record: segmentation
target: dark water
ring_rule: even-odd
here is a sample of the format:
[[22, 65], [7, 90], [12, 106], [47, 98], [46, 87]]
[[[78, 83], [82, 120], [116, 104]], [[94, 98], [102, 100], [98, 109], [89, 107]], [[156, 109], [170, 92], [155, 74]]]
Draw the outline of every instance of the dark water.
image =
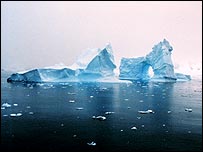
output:
[[[202, 151], [202, 81], [194, 80], [189, 82], [169, 83], [135, 83], [131, 84], [101, 83], [70, 83], [35, 85], [17, 84], [11, 84], [6, 82], [7, 75], [3, 74], [1, 78], [1, 103], [8, 103], [12, 106], [1, 110], [1, 150], [21, 150], [25, 151], [34, 150], [59, 151], [61, 150], [72, 151]], [[105, 121], [93, 120], [91, 116], [99, 116], [99, 115], [107, 117]], [[141, 114], [137, 111], [151, 109], [156, 113]], [[11, 113], [22, 113], [22, 116], [16, 117], [10, 117]], [[91, 146], [87, 144], [93, 141], [96, 143], [96, 146]], [[185, 111], [185, 108], [191, 108], [192, 112]], [[116, 112], [109, 115], [105, 115], [105, 112]], [[73, 99], [76, 102], [68, 102]], [[130, 129], [135, 126], [136, 130]], [[16, 107], [12, 104], [18, 104]], [[79, 110], [76, 108], [84, 108]]]

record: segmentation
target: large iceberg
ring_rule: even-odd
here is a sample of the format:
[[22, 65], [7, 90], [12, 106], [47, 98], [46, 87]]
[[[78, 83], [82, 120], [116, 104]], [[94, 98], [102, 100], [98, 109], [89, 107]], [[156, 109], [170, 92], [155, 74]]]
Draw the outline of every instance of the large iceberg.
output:
[[[81, 81], [89, 81], [112, 82], [123, 82], [123, 80], [127, 80], [152, 81], [187, 81], [191, 79], [190, 75], [186, 75], [179, 73], [174, 73], [174, 67], [171, 58], [172, 47], [166, 39], [165, 39], [153, 47], [150, 53], [143, 57], [133, 58], [122, 58], [121, 63], [119, 69], [120, 70], [119, 79], [114, 73], [116, 66], [114, 62], [114, 58], [112, 48], [109, 43], [103, 48], [93, 49], [89, 49], [85, 52], [79, 56], [75, 63], [70, 66], [49, 67], [45, 68], [34, 69], [27, 71], [15, 73], [10, 76], [7, 80], [9, 82], [68, 82], [72, 81], [76, 82]], [[152, 69], [154, 74], [152, 78], [149, 73], [150, 66]]]
[[[175, 81], [181, 79], [182, 81], [187, 80], [185, 81], [190, 80], [190, 76], [181, 74], [179, 73], [175, 74], [174, 72], [174, 68], [171, 57], [171, 53], [173, 49], [172, 47], [166, 39], [164, 39], [164, 40], [153, 47], [151, 52], [145, 56], [144, 57], [132, 58], [123, 58], [121, 59], [121, 63], [119, 68], [120, 72], [119, 78], [123, 80], [135, 80], [144, 81]], [[150, 66], [153, 70], [153, 74], [154, 73], [153, 77], [151, 78], [149, 74], [149, 70]]]
[[114, 76], [114, 68], [115, 70], [116, 66], [114, 63], [114, 58], [112, 48], [110, 44], [109, 43], [102, 49], [93, 49], [89, 50], [80, 56], [76, 62], [72, 66], [68, 67], [58, 68], [51, 67], [47, 68], [35, 69], [23, 72], [19, 72], [11, 75], [7, 80], [9, 82], [57, 82], [78, 81], [92, 81], [103, 78], [112, 77]]

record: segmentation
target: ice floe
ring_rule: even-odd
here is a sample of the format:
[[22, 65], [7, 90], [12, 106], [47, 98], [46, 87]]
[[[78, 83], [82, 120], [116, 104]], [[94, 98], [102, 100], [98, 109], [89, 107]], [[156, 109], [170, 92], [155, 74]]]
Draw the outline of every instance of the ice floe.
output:
[[152, 110], [148, 110], [146, 111], [137, 111], [141, 114], [145, 114], [152, 113], [156, 113]]
[[109, 115], [114, 113], [116, 112], [105, 112], [106, 115]]
[[11, 107], [11, 104], [5, 103], [4, 103], [3, 102], [2, 107], [8, 107], [6, 108]]
[[190, 108], [185, 108], [185, 111], [192, 112], [192, 109]]
[[92, 146], [96, 146], [96, 143], [92, 141], [91, 143], [87, 143], [87, 145]]
[[98, 117], [94, 116], [93, 115], [92, 119], [96, 119], [101, 121], [106, 120], [106, 117], [102, 116], [96, 116]]

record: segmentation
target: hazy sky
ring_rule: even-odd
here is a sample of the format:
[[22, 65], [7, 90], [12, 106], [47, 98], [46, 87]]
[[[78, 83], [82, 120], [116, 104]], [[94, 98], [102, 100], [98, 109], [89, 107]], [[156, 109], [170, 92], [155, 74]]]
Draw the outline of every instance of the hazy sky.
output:
[[113, 49], [116, 62], [119, 67], [120, 57], [132, 57], [143, 56], [150, 52], [153, 45], [158, 43], [165, 38], [170, 42], [174, 49], [172, 53], [172, 58], [174, 62], [202, 62], [202, 2], [135, 2], [80, 2], [82, 1], [74, 2], [48, 2], [1, 2], [1, 62], [2, 68], [6, 69], [25, 70], [23, 69], [35, 68], [54, 65], [60, 63], [67, 65], [71, 65], [82, 52], [88, 48], [103, 48], [107, 42], [111, 43]]

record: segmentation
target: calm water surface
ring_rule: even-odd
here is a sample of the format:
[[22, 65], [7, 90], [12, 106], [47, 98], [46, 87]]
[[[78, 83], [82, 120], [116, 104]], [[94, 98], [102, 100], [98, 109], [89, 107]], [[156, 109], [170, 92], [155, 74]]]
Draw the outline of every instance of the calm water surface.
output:
[[[134, 83], [130, 84], [122, 83], [71, 83], [49, 84], [23, 84], [17, 83], [13, 84], [5, 82], [8, 75], [3, 74], [1, 78], [1, 104], [8, 103], [12, 107], [6, 107], [1, 109], [1, 149], [5, 150], [41, 150], [58, 151], [62, 150], [73, 151], [169, 151], [202, 151], [202, 80], [193, 80], [188, 82], [166, 83]], [[92, 116], [105, 116], [107, 120], [101, 121], [92, 119]], [[139, 113], [140, 110], [153, 110], [155, 113], [143, 114]], [[9, 115], [18, 113], [23, 115], [15, 117]], [[86, 144], [93, 142], [97, 143], [95, 146]], [[186, 108], [192, 109], [192, 112], [185, 111]], [[104, 112], [115, 112], [108, 115]], [[138, 128], [133, 131], [132, 127]]]

